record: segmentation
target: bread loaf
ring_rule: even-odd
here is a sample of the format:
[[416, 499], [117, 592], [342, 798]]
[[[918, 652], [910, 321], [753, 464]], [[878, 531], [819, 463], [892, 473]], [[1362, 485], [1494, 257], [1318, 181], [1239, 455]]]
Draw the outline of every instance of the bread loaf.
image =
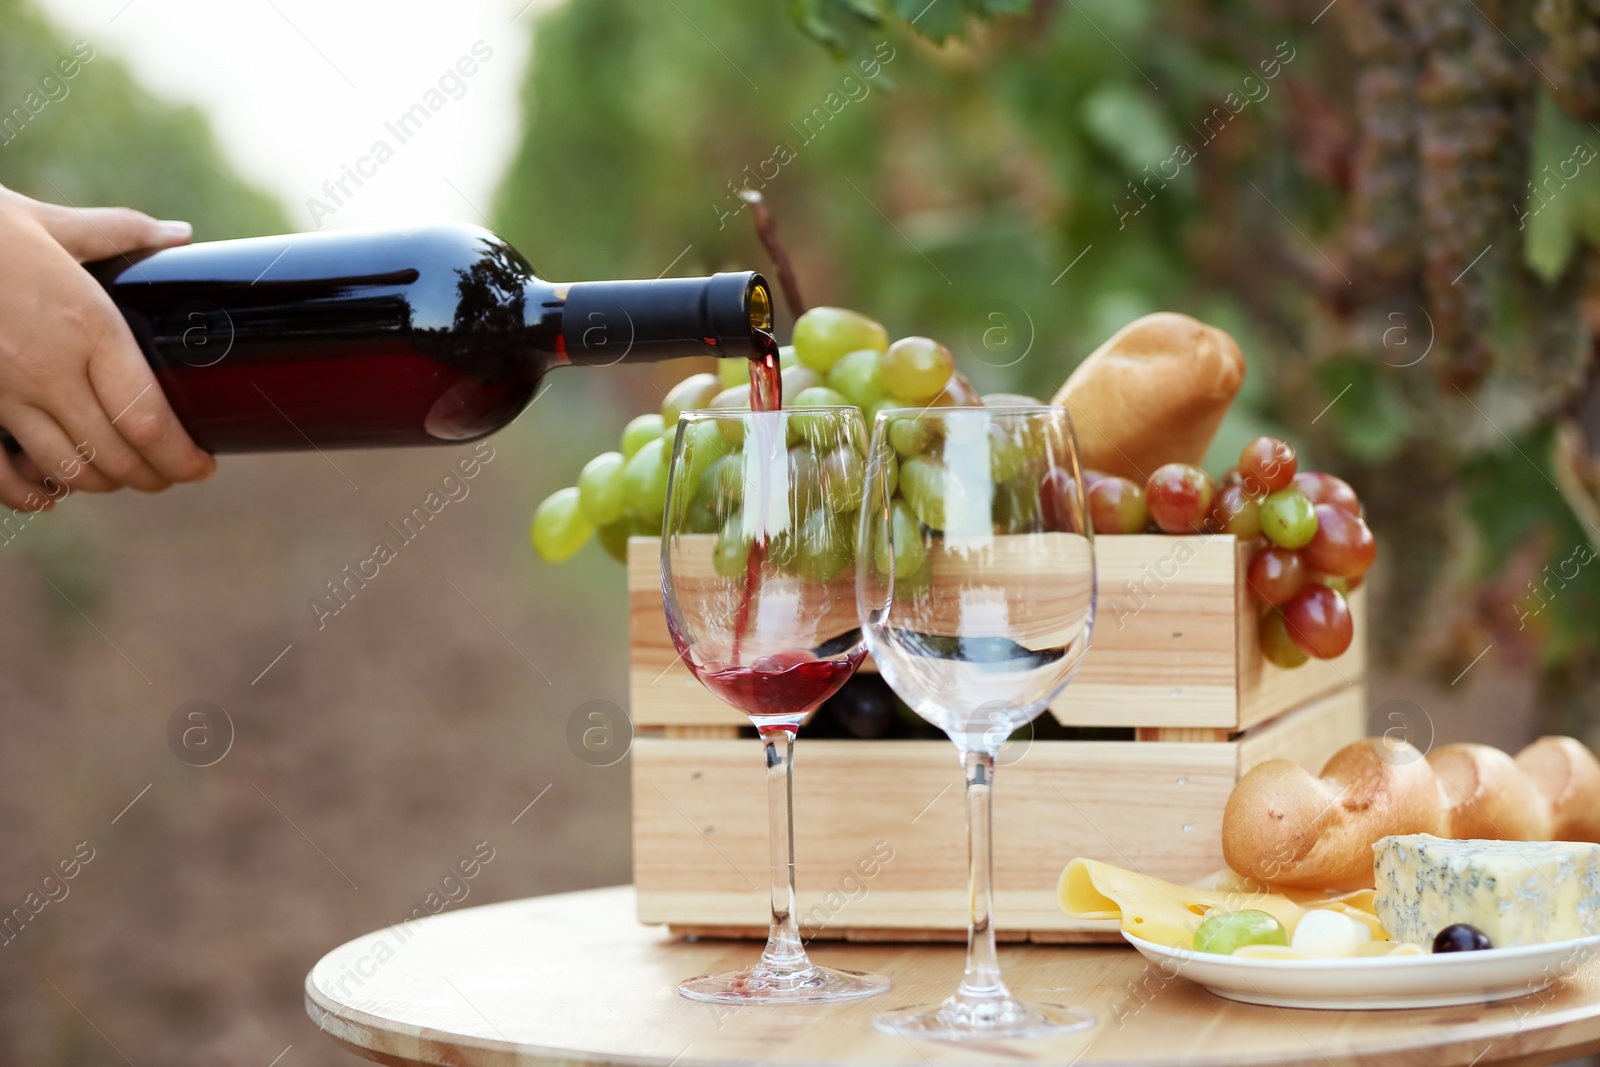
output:
[[1239, 347], [1228, 333], [1182, 314], [1164, 312], [1144, 316], [1117, 332], [1079, 366], [1051, 401], [1071, 411], [1084, 467], [1144, 483], [1152, 471], [1168, 462], [1200, 463], [1243, 380], [1245, 365]]
[[1268, 760], [1249, 771], [1236, 785], [1224, 810], [1223, 855], [1231, 869], [1277, 886], [1347, 890], [1373, 886], [1371, 843], [1384, 836], [1417, 833], [1446, 834], [1436, 778], [1421, 753], [1403, 742], [1396, 749], [1385, 738], [1370, 738], [1347, 746], [1331, 757], [1318, 779], [1290, 760]]
[[1509, 755], [1490, 746], [1478, 744], [1457, 744], [1442, 747], [1430, 754], [1426, 762], [1438, 778], [1445, 819], [1445, 832], [1438, 835], [1455, 839], [1552, 840], [1552, 806], [1529, 775], [1525, 774]]
[[1223, 854], [1231, 869], [1275, 886], [1345, 891], [1373, 887], [1372, 845], [1385, 836], [1425, 833], [1456, 839], [1600, 841], [1600, 762], [1583, 744], [1569, 737], [1542, 737], [1514, 759], [1492, 747], [1474, 744], [1445, 745], [1426, 756], [1408, 744], [1374, 737], [1350, 744], [1331, 757], [1318, 778], [1288, 760], [1268, 760], [1240, 778], [1228, 800], [1223, 821]]

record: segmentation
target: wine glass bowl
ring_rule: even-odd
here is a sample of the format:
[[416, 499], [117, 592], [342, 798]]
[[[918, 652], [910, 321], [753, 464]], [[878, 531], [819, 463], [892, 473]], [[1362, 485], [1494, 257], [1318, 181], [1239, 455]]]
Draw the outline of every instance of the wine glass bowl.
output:
[[1011, 732], [1038, 717], [1065, 688], [1090, 644], [1096, 599], [1093, 541], [1076, 444], [1066, 409], [1042, 406], [1017, 408], [945, 408], [893, 410], [879, 413], [872, 434], [856, 561], [858, 609], [864, 640], [881, 675], [918, 715], [947, 732], [957, 747], [966, 782], [969, 841], [969, 944], [966, 971], [958, 991], [939, 1005], [881, 1012], [873, 1018], [879, 1029], [940, 1039], [1028, 1037], [1062, 1033], [1093, 1024], [1093, 1014], [1080, 1009], [1021, 1003], [1001, 980], [994, 939], [990, 801], [996, 754]]
[[925, 549], [926, 584], [897, 583], [893, 608], [881, 614], [873, 652], [881, 673], [900, 696], [928, 721], [953, 735], [969, 733], [975, 711], [984, 710], [986, 722], [998, 715], [1008, 719], [1006, 735], [1036, 718], [1069, 678], [1088, 642], [1093, 610], [1093, 562], [1088, 539], [1074, 532], [1037, 531], [997, 534], [986, 544], [953, 550], [934, 539]]
[[811, 408], [762, 412], [719, 410], [686, 412], [680, 421], [669, 470], [661, 562], [662, 587], [669, 632], [686, 666], [707, 689], [748, 716], [760, 735], [766, 759], [773, 875], [771, 932], [761, 960], [750, 968], [683, 981], [678, 992], [693, 999], [745, 1004], [809, 1003], [859, 998], [887, 990], [890, 982], [880, 976], [819, 967], [806, 958], [795, 916], [790, 775], [793, 740], [804, 720], [851, 677], [865, 655], [856, 609], [854, 556], [859, 510], [864, 499], [867, 433], [858, 408]]
[[673, 456], [663, 540], [662, 579], [669, 631], [688, 668], [710, 691], [763, 725], [787, 722], [795, 727], [853, 674], [865, 653], [856, 616], [853, 576], [856, 518], [864, 493], [866, 432], [857, 409], [820, 407], [803, 412], [689, 412], [683, 416]]

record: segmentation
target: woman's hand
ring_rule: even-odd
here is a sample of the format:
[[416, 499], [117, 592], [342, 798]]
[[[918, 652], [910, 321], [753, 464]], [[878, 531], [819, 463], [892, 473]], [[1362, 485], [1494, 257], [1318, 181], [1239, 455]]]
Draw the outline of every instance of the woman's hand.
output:
[[0, 187], [0, 424], [17, 440], [25, 455], [0, 456], [0, 504], [33, 512], [50, 506], [69, 489], [101, 493], [126, 486], [156, 492], [175, 482], [201, 480], [215, 471], [215, 460], [196, 446], [175, 416], [127, 325], [103, 288], [78, 264], [141, 249], [162, 248], [188, 243], [192, 231], [186, 222], [161, 222], [127, 208], [74, 209], [38, 202]]

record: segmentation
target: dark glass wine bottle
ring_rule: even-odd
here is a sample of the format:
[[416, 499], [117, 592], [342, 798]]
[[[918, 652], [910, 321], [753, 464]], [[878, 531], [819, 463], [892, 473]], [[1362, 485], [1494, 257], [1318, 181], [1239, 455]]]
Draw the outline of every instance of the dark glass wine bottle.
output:
[[607, 365], [684, 356], [758, 357], [772, 322], [767, 283], [754, 272], [716, 274], [708, 278], [558, 283], [544, 281], [511, 245], [478, 226], [447, 224], [379, 232], [327, 232], [198, 244], [89, 265], [129, 323], [172, 406], [197, 443], [213, 453], [468, 442], [505, 426], [531, 402], [546, 371], [569, 364]]

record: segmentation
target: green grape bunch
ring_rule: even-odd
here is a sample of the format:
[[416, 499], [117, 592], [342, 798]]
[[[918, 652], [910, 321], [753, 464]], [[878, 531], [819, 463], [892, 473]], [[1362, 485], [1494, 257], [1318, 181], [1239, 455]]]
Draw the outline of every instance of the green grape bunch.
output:
[[[593, 537], [612, 558], [625, 562], [629, 536], [660, 536], [666, 503], [669, 464], [680, 415], [695, 409], [749, 410], [749, 364], [742, 360], [722, 360], [718, 372], [694, 374], [668, 392], [660, 411], [637, 416], [624, 427], [617, 451], [604, 452], [584, 465], [575, 486], [559, 489], [539, 504], [532, 521], [531, 540], [536, 553], [551, 563], [574, 557]], [[780, 349], [785, 409], [795, 413], [790, 420], [791, 446], [813, 431], [803, 412], [808, 407], [853, 406], [861, 409], [869, 428], [880, 411], [891, 409], [983, 405], [983, 398], [956, 368], [949, 348], [927, 337], [906, 337], [892, 342], [883, 324], [850, 309], [816, 306], [795, 321], [791, 345]], [[686, 503], [690, 530], [725, 537], [731, 507], [736, 507], [743, 484], [730, 456], [741, 443], [742, 426], [727, 423], [694, 427], [705, 439], [686, 442], [685, 459], [697, 466], [695, 497]], [[791, 469], [799, 484], [810, 481], [828, 494], [859, 492], [859, 472], [845, 463], [817, 466], [810, 449], [791, 448]], [[893, 428], [899, 460], [916, 457], [925, 468], [939, 461], [940, 444], [927, 421], [907, 417]], [[905, 513], [937, 518], [940, 503], [923, 489], [934, 482], [925, 478], [910, 488]], [[806, 567], [820, 576], [838, 572], [840, 560], [832, 559]], [[718, 548], [732, 566], [741, 546], [731, 544]], [[898, 561], [897, 573], [906, 574], [910, 559]]]

